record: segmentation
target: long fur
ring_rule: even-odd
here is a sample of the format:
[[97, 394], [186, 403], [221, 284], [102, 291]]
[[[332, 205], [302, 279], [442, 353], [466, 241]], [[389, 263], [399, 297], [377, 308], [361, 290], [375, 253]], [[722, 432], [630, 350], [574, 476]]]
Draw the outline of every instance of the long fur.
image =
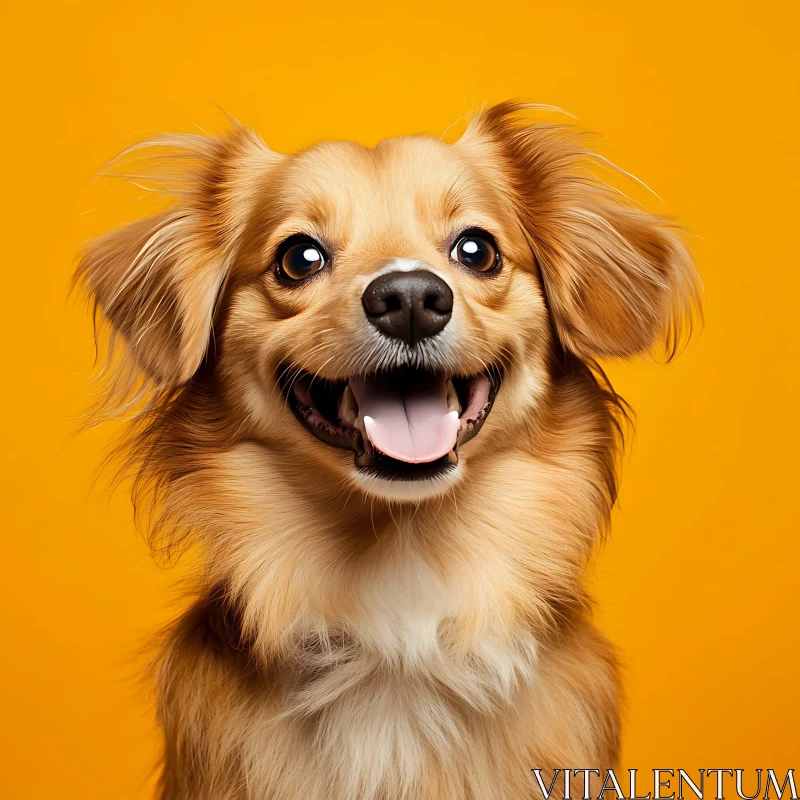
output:
[[[134, 499], [155, 550], [175, 554], [193, 543], [203, 549], [205, 569], [195, 604], [163, 634], [154, 672], [165, 742], [161, 800], [361, 800], [484, 800], [532, 797], [531, 768], [613, 768], [619, 751], [619, 690], [614, 650], [594, 628], [582, 577], [587, 560], [607, 525], [617, 490], [616, 464], [626, 410], [594, 359], [643, 353], [661, 341], [673, 352], [698, 296], [692, 262], [669, 222], [634, 207], [591, 176], [592, 157], [570, 130], [527, 122], [522, 104], [505, 103], [478, 116], [455, 146], [422, 137], [385, 141], [372, 151], [349, 143], [325, 144], [292, 157], [278, 156], [240, 125], [221, 138], [173, 137], [153, 141], [158, 189], [174, 189], [175, 203], [161, 215], [132, 225], [88, 246], [77, 274], [120, 350], [110, 356], [110, 409], [134, 410], [123, 451], [134, 477]], [[352, 455], [317, 442], [293, 418], [278, 384], [279, 368], [303, 369], [322, 379], [346, 377], [392, 356], [361, 327], [360, 294], [367, 276], [393, 257], [421, 259], [452, 276], [456, 300], [452, 339], [431, 357], [468, 372], [501, 365], [505, 380], [484, 430], [463, 449], [457, 480], [430, 496], [407, 499], [367, 486], [353, 478]], [[279, 238], [312, 227], [336, 249], [334, 272], [298, 291], [276, 287], [269, 268]], [[453, 225], [469, 221], [495, 230], [506, 260], [500, 276], [487, 282], [453, 270], [438, 244]], [[127, 152], [120, 171], [138, 181], [147, 177], [129, 161], [147, 150]]]

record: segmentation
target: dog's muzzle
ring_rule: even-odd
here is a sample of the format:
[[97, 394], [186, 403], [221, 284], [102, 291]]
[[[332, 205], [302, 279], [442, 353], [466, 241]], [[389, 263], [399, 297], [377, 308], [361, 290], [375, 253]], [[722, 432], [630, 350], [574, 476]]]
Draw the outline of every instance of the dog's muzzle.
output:
[[[451, 471], [458, 464], [458, 448], [479, 433], [490, 411], [502, 379], [500, 366], [490, 366], [480, 373], [464, 374], [455, 369], [431, 369], [412, 366], [380, 367], [328, 381], [289, 364], [282, 366], [281, 376], [294, 376], [281, 384], [294, 412], [308, 430], [325, 443], [355, 451], [355, 468], [401, 481], [428, 478]], [[447, 282], [429, 270], [419, 269], [410, 271], [392, 271], [374, 278], [363, 292], [362, 303], [367, 319], [383, 336], [395, 341], [398, 347], [417, 352], [436, 345], [436, 337], [451, 321], [454, 296]]]

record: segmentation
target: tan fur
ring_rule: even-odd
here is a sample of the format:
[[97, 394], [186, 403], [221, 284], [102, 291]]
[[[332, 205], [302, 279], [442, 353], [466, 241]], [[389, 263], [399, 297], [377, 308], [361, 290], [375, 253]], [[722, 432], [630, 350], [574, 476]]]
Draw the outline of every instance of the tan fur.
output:
[[[664, 220], [632, 208], [590, 177], [591, 157], [566, 130], [525, 122], [521, 106], [508, 103], [481, 114], [455, 146], [424, 137], [389, 140], [370, 150], [351, 143], [328, 143], [288, 158], [270, 152], [256, 136], [238, 127], [220, 139], [178, 136], [153, 143], [174, 150], [176, 203], [162, 215], [111, 234], [88, 248], [78, 272], [125, 351], [116, 357], [115, 403], [124, 408], [143, 393], [150, 399], [132, 426], [128, 457], [136, 475], [135, 502], [148, 506], [153, 547], [172, 551], [196, 542], [204, 552], [205, 576], [196, 604], [165, 634], [155, 668], [165, 745], [162, 800], [362, 799], [483, 800], [530, 797], [535, 791], [530, 768], [609, 768], [616, 764], [619, 736], [617, 675], [612, 647], [593, 629], [582, 581], [587, 557], [606, 526], [616, 493], [615, 465], [623, 407], [592, 359], [641, 353], [662, 337], [672, 346], [695, 298], [693, 269], [685, 248]], [[282, 363], [328, 378], [344, 377], [380, 364], [382, 343], [365, 327], [359, 298], [371, 275], [396, 258], [418, 260], [448, 275], [455, 297], [451, 335], [438, 351], [420, 356], [476, 373], [489, 363], [503, 364], [505, 379], [486, 426], [463, 450], [454, 480], [407, 497], [354, 475], [352, 453], [323, 445], [294, 419], [276, 382]], [[277, 243], [297, 232], [314, 233], [334, 257], [331, 272], [297, 289], [278, 286], [271, 270]], [[448, 237], [468, 225], [492, 231], [505, 258], [500, 275], [482, 280], [454, 267], [448, 260]]]

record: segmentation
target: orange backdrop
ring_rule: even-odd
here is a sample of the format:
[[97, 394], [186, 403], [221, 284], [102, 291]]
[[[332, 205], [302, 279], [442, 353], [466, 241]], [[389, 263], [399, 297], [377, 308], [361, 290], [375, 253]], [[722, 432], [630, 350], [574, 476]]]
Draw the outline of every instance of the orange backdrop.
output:
[[174, 613], [179, 600], [174, 586], [187, 567], [156, 568], [132, 526], [128, 500], [91, 487], [110, 428], [73, 436], [77, 417], [89, 404], [92, 349], [88, 317], [64, 300], [79, 243], [142, 211], [127, 188], [91, 177], [108, 158], [140, 136], [165, 130], [220, 129], [225, 123], [218, 106], [260, 131], [274, 149], [289, 151], [323, 138], [354, 138], [369, 144], [391, 134], [443, 131], [477, 105], [514, 96], [564, 107], [584, 126], [602, 132], [601, 152], [645, 180], [663, 199], [650, 198], [653, 209], [673, 213], [687, 226], [706, 288], [706, 328], [674, 364], [609, 365], [611, 377], [640, 415], [610, 542], [599, 556], [593, 574], [602, 626], [624, 652], [628, 701], [624, 746], [626, 767], [799, 767], [798, 626], [798, 309], [800, 281], [797, 259], [798, 127], [797, 3], [581, 2], [338, 4], [330, 2], [114, 3], [7, 3], [1, 13], [2, 106], [3, 344], [0, 602], [0, 797], [69, 800], [146, 798], [158, 747], [149, 696], [136, 684], [139, 645]]

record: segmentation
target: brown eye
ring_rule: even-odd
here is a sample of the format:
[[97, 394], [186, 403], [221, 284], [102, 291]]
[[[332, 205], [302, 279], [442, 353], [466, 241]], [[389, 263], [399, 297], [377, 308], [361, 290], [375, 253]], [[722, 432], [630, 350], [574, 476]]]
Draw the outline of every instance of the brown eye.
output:
[[473, 271], [480, 273], [487, 273], [499, 265], [499, 253], [490, 235], [482, 233], [468, 233], [461, 236], [451, 252], [451, 258]]
[[325, 252], [319, 244], [309, 237], [292, 237], [283, 243], [278, 253], [277, 264], [277, 272], [279, 276], [293, 282], [298, 282], [310, 277], [318, 272], [325, 266], [327, 259]]

